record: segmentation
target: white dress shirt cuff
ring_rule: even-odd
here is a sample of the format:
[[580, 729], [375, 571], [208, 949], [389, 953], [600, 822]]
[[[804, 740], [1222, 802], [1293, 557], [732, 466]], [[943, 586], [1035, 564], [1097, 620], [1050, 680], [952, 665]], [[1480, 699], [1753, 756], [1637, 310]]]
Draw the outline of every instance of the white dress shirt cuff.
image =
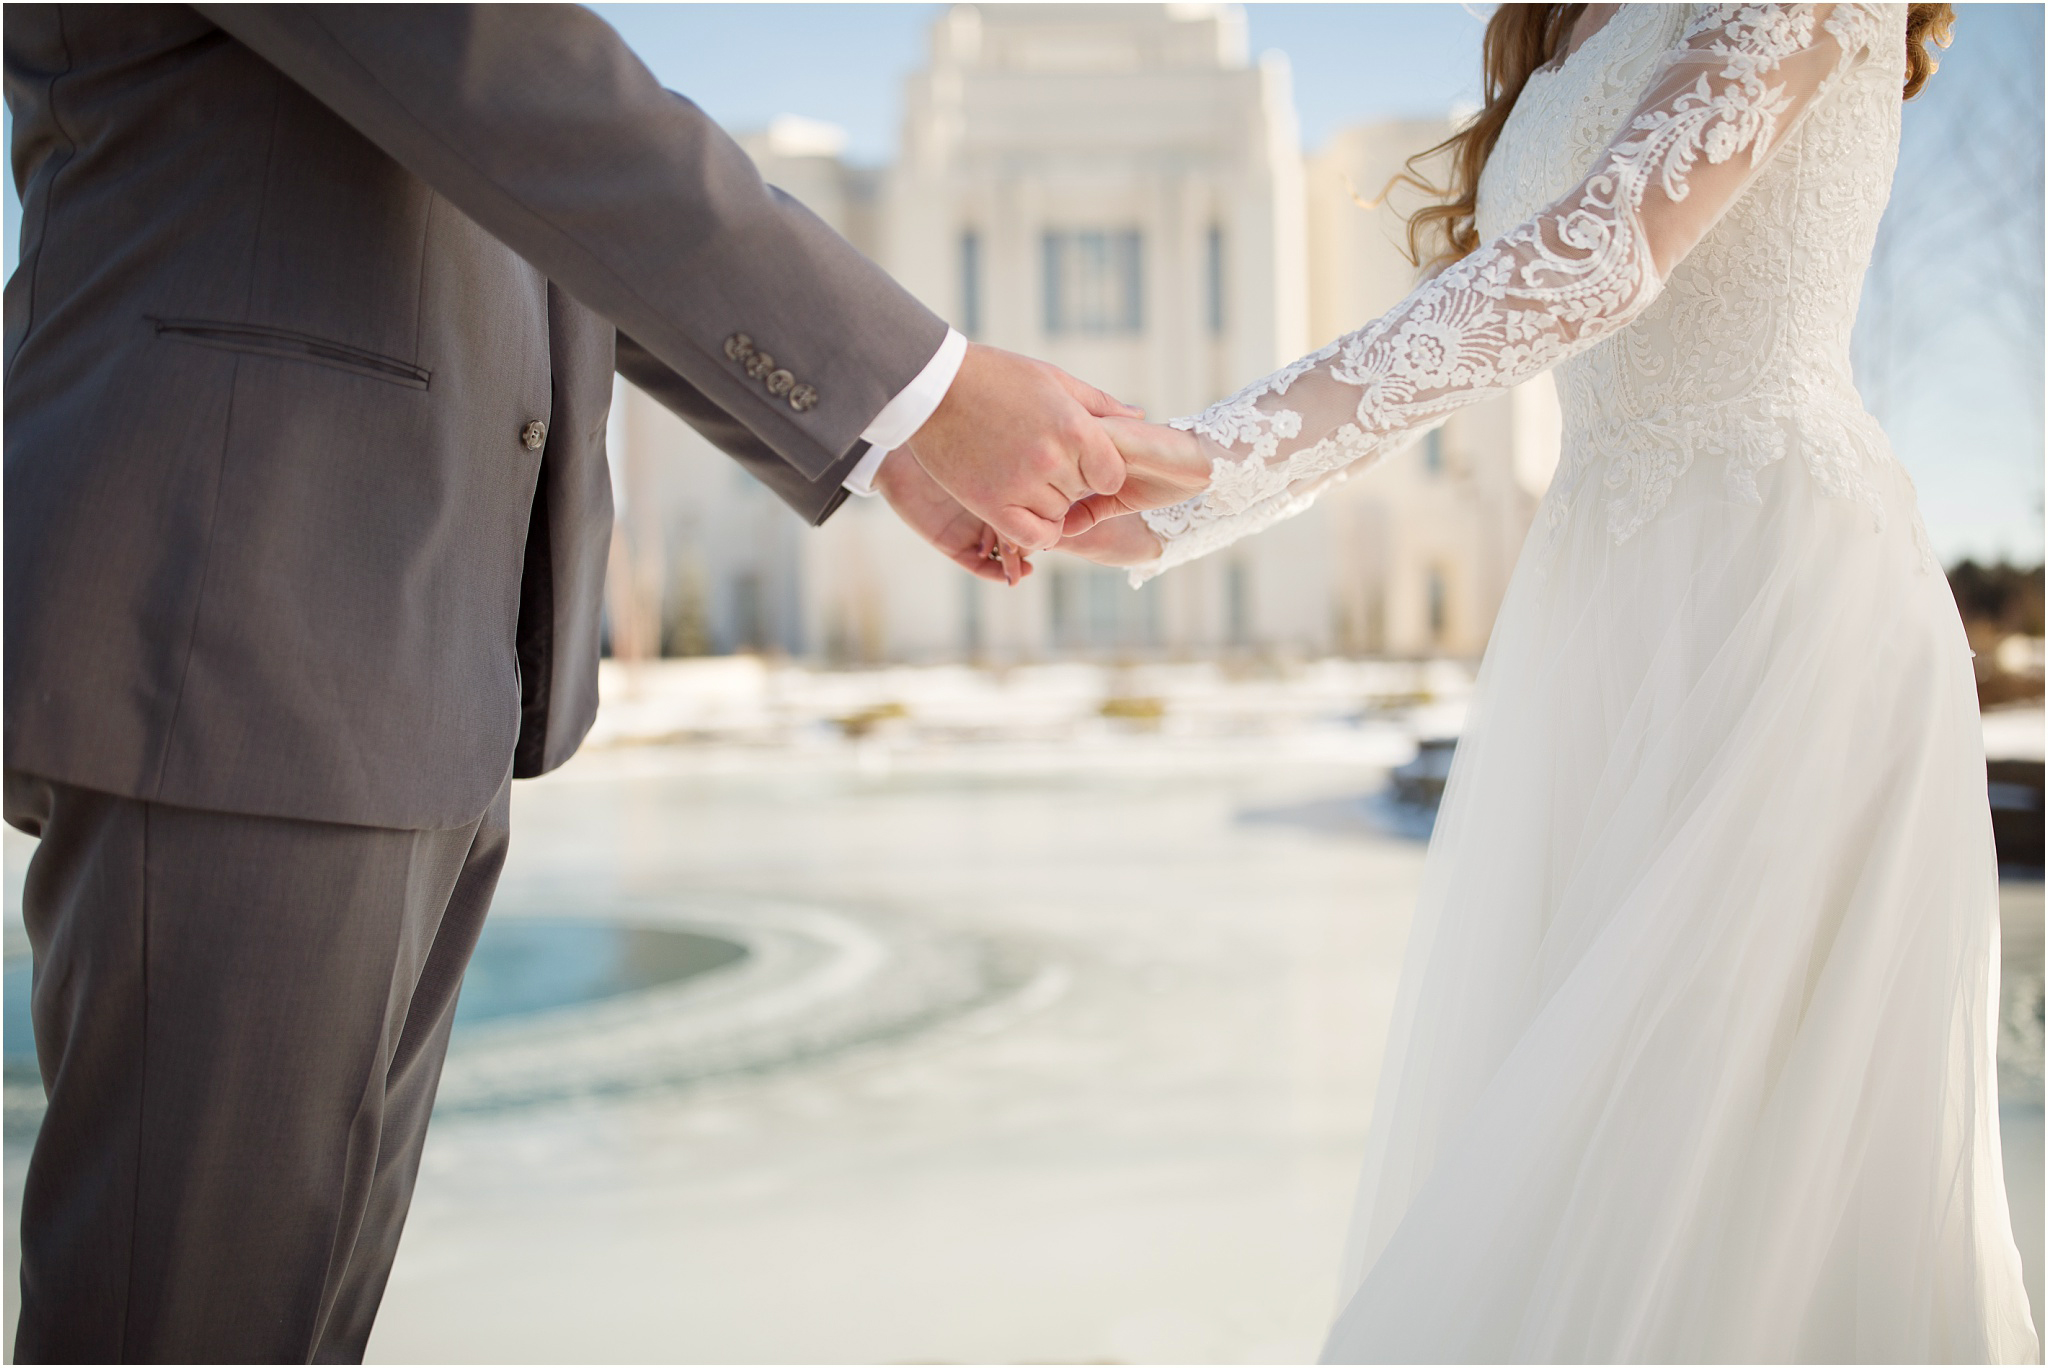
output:
[[872, 497], [878, 492], [873, 483], [881, 465], [891, 449], [876, 445], [870, 445], [868, 450], [843, 482], [843, 486], [848, 492], [861, 497]]
[[949, 389], [966, 355], [967, 339], [950, 327], [941, 345], [920, 373], [882, 409], [861, 435], [871, 448], [845, 480], [844, 488], [857, 495], [874, 495], [873, 478], [887, 454], [907, 441], [931, 417]]

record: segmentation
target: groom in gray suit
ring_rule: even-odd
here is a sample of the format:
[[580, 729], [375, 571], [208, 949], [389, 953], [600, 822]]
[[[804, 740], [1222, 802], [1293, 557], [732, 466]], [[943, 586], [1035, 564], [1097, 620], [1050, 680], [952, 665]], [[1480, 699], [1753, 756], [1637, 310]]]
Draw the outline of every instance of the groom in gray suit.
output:
[[1121, 406], [1047, 366], [968, 344], [756, 170], [704, 114], [659, 86], [606, 25], [575, 7], [14, 6], [5, 15], [5, 70], [23, 222], [21, 262], [5, 289], [5, 781], [7, 821], [42, 838], [25, 883], [37, 1046], [49, 1099], [23, 1196], [18, 1360], [357, 1360], [363, 1352], [407, 1210], [460, 980], [507, 848], [507, 783], [562, 764], [591, 724], [611, 508], [603, 439], [614, 368], [682, 414], [815, 524], [853, 492], [879, 490], [944, 553], [987, 574], [984, 523], [1025, 548], [1051, 544], [1069, 503], [1122, 482], [1121, 462], [1090, 416]]

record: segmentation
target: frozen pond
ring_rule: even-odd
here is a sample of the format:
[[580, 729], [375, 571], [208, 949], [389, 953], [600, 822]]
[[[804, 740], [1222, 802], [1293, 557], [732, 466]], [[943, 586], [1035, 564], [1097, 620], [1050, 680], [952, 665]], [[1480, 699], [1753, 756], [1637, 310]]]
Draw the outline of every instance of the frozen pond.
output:
[[665, 749], [603, 753], [521, 793], [501, 917], [560, 907], [567, 886], [594, 909], [744, 936], [751, 921], [787, 942], [698, 982], [704, 996], [784, 958], [751, 1002], [787, 995], [805, 1005], [725, 1036], [692, 1034], [687, 990], [663, 1007], [667, 1078], [520, 1105], [586, 1048], [602, 1070], [631, 1069], [649, 1021], [589, 1021], [583, 1047], [534, 1018], [520, 1041], [482, 1040], [450, 1061], [455, 1108], [442, 1115], [372, 1355], [386, 1360], [599, 1358], [773, 1361], [1302, 1359], [1319, 1342], [1421, 848], [1402, 838], [1338, 837], [1270, 814], [1371, 787], [1377, 768], [1243, 747], [1170, 747], [1149, 741], [1141, 752], [1112, 742], [1064, 767], [1003, 748], [877, 751], [820, 756]]
[[[476, 1023], [451, 1057], [449, 1091], [371, 1354], [386, 1361], [1301, 1358], [1321, 1332], [1420, 847], [1343, 838], [1245, 814], [1358, 791], [1378, 770], [1317, 748], [1108, 740], [1050, 764], [1040, 747], [633, 748], [591, 754], [549, 780], [516, 788], [513, 853], [494, 916], [501, 925], [589, 920], [731, 939], [749, 951], [724, 967], [649, 991]], [[17, 1193], [25, 1150], [14, 1127], [9, 1194]], [[31, 843], [9, 834], [14, 877]], [[734, 1013], [716, 995], [752, 984]]]
[[[1364, 801], [1398, 757], [1369, 727], [1292, 725], [1275, 735], [1100, 729], [1055, 748], [1038, 738], [817, 737], [800, 717], [779, 734], [594, 750], [547, 780], [515, 786], [513, 851], [465, 1008], [410, 1223], [370, 1353], [374, 1361], [1303, 1361], [1322, 1335], [1423, 848], [1408, 829]], [[2038, 1288], [2041, 1128], [2037, 1068], [2029, 1098], [2005, 1113], [2013, 1197]], [[2007, 957], [2039, 987], [2040, 885], [2009, 889]], [[9, 1212], [25, 1160], [17, 1073], [10, 1069]], [[30, 842], [8, 833], [8, 875], [16, 882]]]
[[465, 975], [455, 1017], [456, 1034], [483, 1022], [567, 1008], [673, 984], [729, 966], [745, 957], [746, 947], [731, 940], [669, 929], [584, 922], [496, 918], [487, 923]]

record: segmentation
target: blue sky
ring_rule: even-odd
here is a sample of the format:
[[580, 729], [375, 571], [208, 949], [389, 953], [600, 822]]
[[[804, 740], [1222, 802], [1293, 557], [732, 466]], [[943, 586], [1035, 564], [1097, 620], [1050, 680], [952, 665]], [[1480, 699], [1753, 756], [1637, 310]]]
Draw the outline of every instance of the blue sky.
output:
[[[1942, 554], [2040, 558], [2042, 546], [2042, 7], [2031, 4], [1961, 6], [1956, 39], [1927, 95], [1908, 107], [1899, 175], [1878, 272], [1857, 346], [1866, 393], [1918, 484], [1930, 533]], [[844, 126], [851, 159], [880, 165], [895, 155], [903, 78], [925, 62], [927, 28], [942, 6], [927, 4], [655, 4], [595, 4], [666, 84], [689, 95], [730, 129], [756, 128], [787, 112]], [[1347, 123], [1408, 115], [1438, 115], [1478, 95], [1478, 48], [1487, 6], [1448, 4], [1252, 4], [1246, 6], [1253, 53], [1278, 50], [1289, 57], [1304, 140], [1311, 149]], [[6, 187], [5, 269], [14, 268], [18, 208], [11, 183]]]

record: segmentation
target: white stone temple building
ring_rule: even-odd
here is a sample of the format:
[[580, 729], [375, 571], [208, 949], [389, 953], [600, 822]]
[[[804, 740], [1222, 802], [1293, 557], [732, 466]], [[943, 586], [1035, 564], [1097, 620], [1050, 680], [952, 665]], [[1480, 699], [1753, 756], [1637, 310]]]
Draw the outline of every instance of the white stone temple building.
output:
[[[846, 165], [837, 129], [792, 117], [741, 139], [768, 179], [800, 198], [972, 339], [1046, 358], [1162, 418], [1190, 412], [1385, 311], [1418, 277], [1398, 248], [1402, 225], [1391, 207], [1366, 208], [1407, 156], [1446, 137], [1449, 122], [1379, 124], [1346, 130], [1311, 157], [1301, 151], [1285, 59], [1249, 57], [1242, 10], [1206, 4], [955, 5], [934, 24], [929, 68], [910, 78], [899, 161], [883, 173]], [[1441, 431], [1359, 474], [1294, 521], [1131, 592], [1122, 575], [1054, 554], [1018, 589], [983, 584], [938, 559], [877, 501], [850, 501], [823, 529], [811, 530], [660, 406], [625, 386], [612, 431], [623, 512], [613, 599], [616, 645], [683, 653], [756, 649], [841, 662], [1211, 655], [1478, 654], [1556, 455], [1555, 403], [1542, 383], [1455, 416]]]

